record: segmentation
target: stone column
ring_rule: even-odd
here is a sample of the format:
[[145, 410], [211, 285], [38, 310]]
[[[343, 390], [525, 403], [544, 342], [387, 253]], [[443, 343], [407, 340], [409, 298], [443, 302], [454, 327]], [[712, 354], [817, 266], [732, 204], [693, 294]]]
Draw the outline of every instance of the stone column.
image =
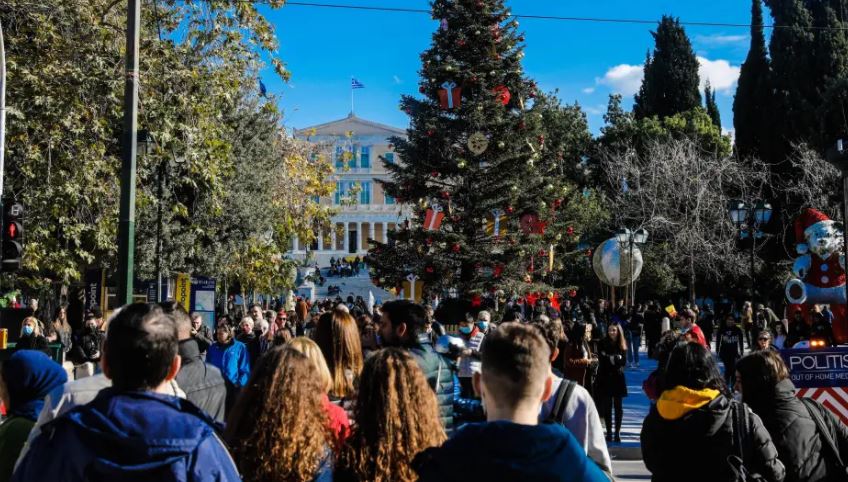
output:
[[383, 222], [382, 224], [382, 228], [383, 232], [382, 234], [383, 240], [383, 244], [388, 243], [388, 222]]
[[324, 232], [322, 228], [318, 234], [318, 250], [319, 252], [324, 251]]
[[363, 228], [362, 230], [363, 223], [361, 222], [357, 222], [357, 235], [356, 250], [357, 254], [361, 252], [362, 250], [362, 240]]
[[369, 238], [375, 240], [375, 224], [374, 222], [370, 222], [369, 225]]
[[344, 229], [344, 244], [342, 252], [346, 255], [348, 254], [349, 246], [350, 245], [349, 240], [349, 225], [348, 221], [343, 223]]
[[336, 223], [333, 223], [331, 230], [331, 252], [332, 250], [334, 252], [338, 250], [337, 239], [337, 234], [336, 232], [338, 227]]
[[293, 246], [292, 251], [296, 253], [297, 252], [299, 251], [299, 240], [298, 236], [294, 236], [293, 239]]

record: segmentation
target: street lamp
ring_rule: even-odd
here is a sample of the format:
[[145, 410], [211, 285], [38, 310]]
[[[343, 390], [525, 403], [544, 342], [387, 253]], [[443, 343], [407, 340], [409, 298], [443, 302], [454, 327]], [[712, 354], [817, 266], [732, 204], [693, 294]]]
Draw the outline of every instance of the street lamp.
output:
[[627, 228], [621, 228], [616, 232], [615, 237], [621, 247], [627, 246], [629, 250], [629, 269], [630, 275], [629, 279], [630, 283], [628, 296], [631, 304], [634, 304], [635, 294], [634, 266], [633, 257], [634, 246], [646, 244], [649, 236], [648, 231], [643, 228], [633, 231]]
[[756, 243], [757, 239], [760, 239], [766, 235], [760, 228], [769, 223], [773, 213], [773, 209], [770, 203], [761, 199], [757, 199], [752, 204], [741, 200], [733, 200], [729, 202], [728, 211], [731, 221], [739, 232], [739, 239], [751, 238], [750, 260], [751, 264], [750, 272], [751, 278], [750, 291], [750, 295], [752, 307], [756, 306], [754, 300], [755, 294], [755, 261]]

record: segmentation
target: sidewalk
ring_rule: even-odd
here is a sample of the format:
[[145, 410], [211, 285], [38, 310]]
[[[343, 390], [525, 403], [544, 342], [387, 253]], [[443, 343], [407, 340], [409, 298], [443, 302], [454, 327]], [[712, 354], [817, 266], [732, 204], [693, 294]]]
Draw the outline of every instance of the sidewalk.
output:
[[640, 368], [626, 368], [625, 373], [628, 395], [623, 401], [623, 411], [624, 415], [621, 433], [622, 442], [619, 444], [613, 443], [609, 445], [610, 456], [615, 460], [641, 460], [640, 436], [642, 424], [650, 409], [650, 402], [642, 390], [642, 383], [656, 367], [656, 361], [648, 358], [646, 351], [640, 351]]

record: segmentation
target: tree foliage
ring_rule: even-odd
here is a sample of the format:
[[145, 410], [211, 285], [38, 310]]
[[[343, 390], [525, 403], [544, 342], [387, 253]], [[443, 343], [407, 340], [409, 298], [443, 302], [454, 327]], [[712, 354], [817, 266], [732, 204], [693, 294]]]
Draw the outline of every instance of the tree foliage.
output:
[[722, 129], [720, 112], [717, 104], [715, 91], [712, 88], [708, 79], [705, 88], [705, 107], [707, 115], [709, 116], [712, 122], [718, 129]]
[[[283, 81], [289, 77], [284, 64], [276, 55], [277, 42], [272, 26], [252, 3], [236, 0], [175, 2], [150, 0], [142, 8], [139, 125], [150, 132], [154, 142], [138, 156], [137, 253], [139, 277], [152, 277], [155, 267], [157, 219], [161, 207], [164, 274], [178, 271], [248, 280], [236, 272], [256, 257], [233, 266], [234, 255], [258, 252], [238, 244], [245, 241], [263, 246], [263, 261], [285, 252], [294, 233], [308, 239], [316, 222], [326, 221], [327, 213], [303, 200], [327, 192], [325, 161], [307, 156], [304, 148], [284, 138], [275, 98], [258, 95], [258, 72], [269, 63]], [[88, 268], [113, 268], [116, 251], [125, 34], [125, 3], [108, 0], [9, 0], [0, 7], [6, 40], [9, 77], [8, 82], [7, 193], [27, 207], [25, 267], [31, 281], [73, 282]], [[285, 196], [295, 189], [301, 194], [297, 203]], [[253, 281], [274, 282], [265, 272]], [[271, 7], [280, 7], [283, 1], [272, 0]]]
[[740, 70], [740, 75], [733, 105], [735, 136], [735, 143], [738, 155], [743, 158], [755, 156], [768, 161], [775, 146], [773, 136], [774, 121], [772, 115], [774, 109], [770, 75], [770, 66], [764, 33], [762, 5], [761, 0], [752, 0], [751, 40], [749, 52]]
[[652, 32], [655, 42], [653, 54], [648, 56], [644, 68], [644, 77], [640, 90], [635, 99], [634, 113], [637, 120], [656, 116], [661, 119], [689, 111], [701, 105], [699, 73], [699, 64], [692, 47], [691, 43], [678, 19], [663, 15], [656, 32]]

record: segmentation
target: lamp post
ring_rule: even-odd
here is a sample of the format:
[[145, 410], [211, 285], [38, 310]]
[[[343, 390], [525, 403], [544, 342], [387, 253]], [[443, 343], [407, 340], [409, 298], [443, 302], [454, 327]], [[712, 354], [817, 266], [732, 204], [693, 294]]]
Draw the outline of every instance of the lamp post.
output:
[[[848, 235], [845, 234], [845, 229], [848, 229], [848, 139], [839, 139], [834, 147], [830, 149], [826, 152], [826, 158], [828, 162], [836, 167], [840, 172], [842, 176], [843, 198], [842, 215], [843, 213], [843, 248], [845, 256], [848, 257]], [[846, 284], [846, 296], [848, 300], [848, 284]]]
[[633, 231], [627, 228], [621, 228], [616, 233], [615, 237], [621, 247], [627, 246], [629, 250], [629, 285], [628, 296], [630, 300], [630, 305], [635, 304], [635, 285], [633, 259], [633, 251], [635, 245], [644, 245], [648, 241], [649, 232], [643, 228]]
[[132, 303], [134, 276], [136, 170], [138, 92], [139, 82], [139, 66], [140, 20], [141, 0], [128, 0], [127, 17], [125, 81], [124, 104], [123, 145], [121, 178], [121, 193], [118, 234], [117, 300], [120, 305]]
[[728, 211], [730, 218], [739, 232], [739, 239], [751, 238], [750, 259], [751, 264], [750, 271], [751, 279], [750, 290], [750, 294], [752, 309], [755, 309], [755, 256], [757, 239], [762, 239], [765, 235], [760, 229], [764, 225], [768, 224], [772, 216], [773, 210], [771, 204], [763, 200], [759, 199], [750, 204], [740, 200], [733, 200], [729, 202]]

